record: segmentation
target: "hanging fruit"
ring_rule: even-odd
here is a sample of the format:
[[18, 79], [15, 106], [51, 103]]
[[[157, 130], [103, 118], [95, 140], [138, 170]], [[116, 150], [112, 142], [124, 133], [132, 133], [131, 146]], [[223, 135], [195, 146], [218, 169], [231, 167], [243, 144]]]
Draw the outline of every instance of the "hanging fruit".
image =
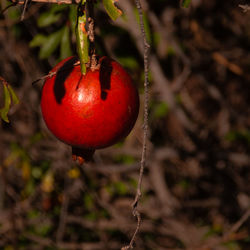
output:
[[62, 61], [51, 70], [51, 77], [48, 77], [44, 84], [42, 91], [41, 106], [43, 117], [50, 131], [60, 140], [72, 146], [73, 150], [73, 157], [81, 162], [84, 160], [89, 160], [96, 149], [104, 148], [113, 145], [128, 135], [135, 123], [138, 115], [139, 105], [139, 98], [137, 90], [128, 74], [119, 63], [107, 57], [103, 57], [99, 59], [95, 70], [87, 69], [86, 74], [82, 75], [80, 66], [77, 57], [70, 57]]

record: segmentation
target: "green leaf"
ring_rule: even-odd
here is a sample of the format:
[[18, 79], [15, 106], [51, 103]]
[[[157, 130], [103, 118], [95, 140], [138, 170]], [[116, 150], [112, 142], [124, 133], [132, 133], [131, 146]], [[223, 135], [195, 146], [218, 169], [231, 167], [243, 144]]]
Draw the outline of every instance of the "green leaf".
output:
[[164, 102], [162, 102], [158, 104], [157, 103], [154, 109], [154, 117], [157, 118], [162, 118], [166, 116], [169, 110], [169, 109], [168, 105]]
[[132, 69], [135, 69], [139, 67], [137, 60], [133, 57], [131, 56], [128, 56], [124, 57], [118, 57], [119, 61], [124, 67]]
[[20, 19], [20, 10], [16, 8], [9, 8], [7, 14], [8, 12], [8, 16], [11, 20], [12, 18], [12, 21], [18, 21], [16, 20]]
[[37, 234], [41, 236], [47, 236], [50, 232], [52, 228], [52, 226], [48, 220], [48, 222], [46, 221], [35, 228], [35, 234]]
[[57, 48], [60, 43], [62, 37], [63, 29], [61, 29], [56, 32], [53, 33], [47, 37], [46, 41], [42, 46], [39, 53], [39, 58], [42, 59], [48, 58]]
[[172, 56], [176, 54], [175, 50], [172, 46], [168, 46], [167, 49], [167, 54], [168, 56]]
[[4, 106], [1, 110], [0, 108], [0, 115], [2, 119], [6, 122], [9, 122], [9, 120], [7, 116], [8, 113], [10, 108], [11, 100], [10, 92], [9, 92], [7, 84], [3, 84], [4, 92]]
[[116, 7], [114, 3], [116, 1], [114, 0], [103, 0], [103, 4], [105, 9], [112, 20], [115, 20], [122, 15], [122, 11]]
[[32, 137], [31, 135], [30, 142], [31, 145], [40, 141], [43, 137], [42, 133], [38, 132], [39, 133], [35, 133]]
[[38, 26], [41, 27], [45, 27], [50, 25], [58, 21], [61, 17], [62, 16], [61, 13], [57, 14], [56, 14], [52, 12], [46, 12], [42, 14], [41, 14], [37, 21]]
[[81, 67], [81, 72], [84, 76], [86, 73], [86, 63], [88, 63], [89, 59], [89, 43], [88, 34], [85, 28], [86, 22], [86, 14], [85, 12], [78, 16], [78, 20], [76, 32], [77, 50], [80, 61]]
[[228, 241], [230, 242], [226, 242], [222, 245], [226, 246], [229, 250], [238, 250], [242, 249], [236, 241]]
[[88, 210], [89, 209], [93, 208], [94, 204], [93, 197], [91, 195], [87, 194], [85, 194], [83, 198], [84, 200], [84, 208], [85, 206]]
[[116, 155], [114, 159], [116, 163], [131, 164], [135, 162], [136, 161], [134, 157], [129, 155]]
[[155, 32], [152, 34], [153, 38], [152, 36], [154, 45], [156, 48], [159, 44], [161, 40], [161, 34], [159, 32]]
[[70, 36], [69, 27], [67, 26], [66, 25], [63, 31], [61, 43], [60, 50], [60, 56], [61, 60], [68, 57], [72, 55], [71, 44], [70, 40]]
[[182, 7], [187, 8], [188, 8], [191, 2], [191, 0], [183, 0], [182, 5]]
[[37, 34], [32, 40], [29, 44], [29, 45], [31, 48], [43, 45], [47, 40], [47, 37], [41, 34]]
[[38, 179], [40, 179], [42, 176], [42, 170], [38, 167], [33, 167], [32, 170], [31, 175], [32, 173], [33, 178]]
[[37, 218], [41, 215], [40, 211], [36, 210], [30, 210], [28, 211], [27, 212], [27, 216], [29, 219], [33, 219]]
[[75, 31], [76, 24], [77, 20], [77, 6], [75, 5], [71, 5], [70, 8], [69, 14], [69, 18], [71, 26], [71, 30], [74, 31]]
[[117, 182], [113, 184], [114, 186], [114, 188], [117, 194], [120, 195], [126, 195], [128, 192], [127, 186], [122, 182]]
[[54, 6], [53, 4], [50, 10], [51, 14], [52, 13], [60, 12], [68, 8], [68, 5], [66, 4], [55, 4]]
[[19, 100], [13, 89], [10, 85], [8, 85], [8, 89], [11, 96], [12, 102], [14, 104], [18, 104], [19, 102]]
[[[45, 27], [50, 25], [56, 22], [62, 17], [62, 13], [63, 10], [68, 8], [69, 7], [65, 4], [61, 4], [63, 5], [53, 5], [48, 11], [41, 14], [37, 21], [38, 26], [41, 27]], [[61, 12], [61, 13], [57, 13], [60, 12]]]
[[231, 142], [240, 141], [246, 142], [246, 143], [250, 144], [250, 132], [249, 130], [245, 130], [243, 131], [232, 131], [228, 132], [228, 133], [225, 137], [225, 139]]

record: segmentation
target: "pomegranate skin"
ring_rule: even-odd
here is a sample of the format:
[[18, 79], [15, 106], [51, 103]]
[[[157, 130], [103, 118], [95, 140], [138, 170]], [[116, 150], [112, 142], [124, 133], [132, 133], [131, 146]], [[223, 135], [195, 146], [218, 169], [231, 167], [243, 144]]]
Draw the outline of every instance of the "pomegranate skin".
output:
[[138, 116], [139, 106], [139, 98], [137, 90], [127, 72], [122, 68], [120, 64], [109, 58], [103, 57], [99, 60], [100, 68], [94, 71], [88, 70], [85, 76], [81, 74], [80, 65], [77, 65], [78, 57], [70, 57], [57, 64], [51, 71], [51, 77], [47, 78], [43, 86], [41, 100], [41, 109], [43, 117], [48, 128], [58, 139], [74, 147], [86, 149], [97, 149], [107, 147], [116, 143], [128, 135], [135, 123]]

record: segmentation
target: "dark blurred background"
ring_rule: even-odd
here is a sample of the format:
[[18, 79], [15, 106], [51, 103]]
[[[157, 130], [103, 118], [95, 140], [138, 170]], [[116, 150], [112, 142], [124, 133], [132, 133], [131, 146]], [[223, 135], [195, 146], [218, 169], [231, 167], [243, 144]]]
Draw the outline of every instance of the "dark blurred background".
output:
[[[238, 4], [247, 4], [247, 1], [192, 0], [189, 8], [182, 8], [178, 0], [143, 0], [146, 34], [151, 45], [150, 64], [150, 90], [149, 135], [146, 167], [142, 187], [143, 196], [138, 208], [143, 218], [135, 249], [152, 249], [227, 250], [250, 249], [250, 155], [250, 92], [249, 88], [250, 46], [250, 11], [244, 12]], [[138, 13], [132, 0], [120, 0], [119, 5], [124, 15], [114, 22], [110, 19], [99, 1], [95, 6], [96, 24], [96, 49], [100, 55], [108, 55], [122, 64], [131, 75], [140, 92], [141, 102], [141, 111], [135, 127], [127, 139], [112, 147], [97, 151], [93, 162], [80, 167], [71, 160], [71, 148], [56, 139], [47, 129], [42, 119], [39, 105], [42, 81], [35, 83], [32, 87], [32, 82], [47, 74], [52, 67], [63, 58], [76, 53], [74, 29], [76, 18], [76, 6], [29, 3], [24, 20], [20, 23], [21, 5], [9, 8], [0, 18], [0, 74], [14, 89], [20, 100], [19, 104], [11, 108], [9, 115], [10, 124], [0, 120], [0, 249], [8, 250], [21, 249], [82, 249], [86, 250], [119, 249], [129, 243], [137, 223], [130, 210], [136, 190], [142, 148], [143, 118], [142, 112], [144, 97], [143, 80], [144, 76], [142, 39], [138, 23]], [[0, 107], [3, 107], [3, 87], [0, 85]], [[0, 5], [2, 9], [11, 3], [6, 0], [1, 0]]]

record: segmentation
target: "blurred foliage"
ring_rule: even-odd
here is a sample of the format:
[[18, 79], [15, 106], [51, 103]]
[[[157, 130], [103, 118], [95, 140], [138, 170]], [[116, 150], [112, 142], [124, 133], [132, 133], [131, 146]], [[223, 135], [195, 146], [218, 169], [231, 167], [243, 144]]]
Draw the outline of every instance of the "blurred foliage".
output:
[[39, 28], [44, 28], [51, 25], [54, 25], [61, 21], [63, 16], [67, 15], [68, 17], [66, 20], [67, 24], [64, 24], [63, 27], [47, 35], [42, 34], [44, 33], [39, 33], [34, 37], [30, 43], [30, 48], [36, 47], [40, 47], [39, 56], [40, 59], [44, 59], [49, 58], [60, 46], [60, 55], [58, 60], [62, 60], [72, 55], [71, 43], [72, 39], [71, 37], [74, 33], [76, 20], [76, 6], [71, 6], [65, 5], [52, 5], [48, 11], [42, 13], [37, 20], [37, 24]]
[[225, 137], [228, 141], [232, 142], [236, 142], [239, 141], [246, 142], [249, 146], [250, 144], [250, 130], [245, 130], [247, 131], [232, 131], [228, 132], [228, 133]]
[[191, 0], [183, 0], [182, 3], [182, 7], [188, 8], [191, 2]]
[[66, 8], [67, 10], [69, 6], [65, 5], [61, 4], [63, 5], [52, 5], [50, 9], [46, 12], [42, 13], [37, 20], [37, 23], [38, 27], [46, 27], [55, 23], [59, 21], [62, 17], [63, 13]]
[[169, 112], [169, 108], [167, 104], [168, 103], [162, 102], [154, 102], [156, 103], [152, 103], [151, 106], [150, 115], [151, 113], [151, 119], [155, 121], [156, 120], [161, 118], [165, 118], [166, 117], [168, 112]]

